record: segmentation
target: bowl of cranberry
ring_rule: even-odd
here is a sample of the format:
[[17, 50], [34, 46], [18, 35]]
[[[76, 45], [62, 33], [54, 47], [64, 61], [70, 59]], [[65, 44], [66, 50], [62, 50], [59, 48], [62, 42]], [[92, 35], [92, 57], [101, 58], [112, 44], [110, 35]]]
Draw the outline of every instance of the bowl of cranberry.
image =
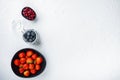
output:
[[36, 14], [34, 10], [32, 8], [28, 7], [24, 7], [22, 10], [21, 15], [22, 13], [22, 16], [28, 20], [32, 20], [30, 21], [35, 20], [36, 16]]

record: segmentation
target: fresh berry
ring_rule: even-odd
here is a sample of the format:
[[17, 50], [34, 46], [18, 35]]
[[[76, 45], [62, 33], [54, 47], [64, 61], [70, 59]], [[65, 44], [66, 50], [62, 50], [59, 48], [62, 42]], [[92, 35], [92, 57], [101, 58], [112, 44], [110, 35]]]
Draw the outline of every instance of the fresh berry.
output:
[[33, 51], [29, 50], [28, 52], [27, 50], [26, 56], [30, 57], [31, 55], [32, 57]]
[[33, 54], [32, 57], [33, 61], [34, 60], [39, 56], [37, 54]]
[[42, 57], [37, 57], [36, 60], [36, 64], [41, 64], [43, 61]]
[[40, 70], [41, 68], [41, 66], [40, 65], [36, 65], [35, 68], [36, 70]]
[[20, 52], [22, 53], [19, 53], [19, 58], [21, 58], [25, 57], [25, 53], [24, 52]]
[[19, 72], [22, 73], [24, 72], [24, 68], [19, 68]]
[[28, 64], [24, 64], [23, 67], [26, 71], [29, 67], [29, 65]]
[[34, 64], [29, 64], [29, 69], [34, 69]]
[[28, 77], [30, 74], [29, 70], [27, 70], [23, 73], [24, 75], [24, 76]]
[[25, 7], [23, 8], [21, 14], [22, 12], [23, 17], [29, 20], [34, 20], [36, 18], [36, 14], [34, 10], [32, 8], [28, 7]]
[[26, 58], [20, 58], [20, 63], [24, 64], [26, 62]]
[[34, 69], [32, 69], [30, 70], [31, 74], [35, 74], [37, 71]]
[[15, 65], [18, 66], [20, 65], [20, 60], [19, 59], [15, 59], [14, 62]]
[[26, 63], [29, 64], [33, 63], [33, 62], [32, 58], [27, 58]]

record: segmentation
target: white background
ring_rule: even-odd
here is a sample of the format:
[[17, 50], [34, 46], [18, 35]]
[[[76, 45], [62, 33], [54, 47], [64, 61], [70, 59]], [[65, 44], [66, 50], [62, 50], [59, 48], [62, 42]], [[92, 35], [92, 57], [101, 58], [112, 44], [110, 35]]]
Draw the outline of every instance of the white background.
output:
[[[0, 80], [120, 80], [120, 0], [0, 0], [0, 56]], [[40, 75], [36, 77], [27, 79], [21, 78], [17, 76], [12, 72], [11, 65], [11, 60], [15, 53], [17, 51], [23, 48], [27, 48], [28, 47], [33, 48], [41, 52], [45, 57], [47, 61], [47, 66], [44, 72]], [[15, 30], [12, 30], [12, 28], [11, 23], [13, 19], [20, 19], [23, 21], [23, 25], [28, 28], [32, 28], [37, 30], [39, 32], [40, 36], [41, 43], [40, 46], [35, 46], [27, 44], [22, 40], [22, 36], [18, 33], [20, 32], [15, 33]], [[29, 21], [25, 19], [21, 16], [21, 11], [24, 6], [29, 6], [31, 7], [36, 11], [37, 15], [37, 19], [34, 21]]]

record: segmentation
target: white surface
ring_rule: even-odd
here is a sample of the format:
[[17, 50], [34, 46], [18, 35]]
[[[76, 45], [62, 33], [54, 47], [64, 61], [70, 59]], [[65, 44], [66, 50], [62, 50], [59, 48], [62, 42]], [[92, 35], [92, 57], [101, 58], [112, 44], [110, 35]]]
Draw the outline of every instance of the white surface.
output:
[[[45, 71], [40, 75], [34, 78], [30, 78], [28, 79], [30, 80], [61, 80], [120, 80], [120, 0], [0, 0], [0, 37], [1, 35], [0, 42], [0, 80], [29, 80], [21, 78], [17, 76], [12, 72], [10, 63], [13, 56], [15, 52], [23, 48], [30, 47], [34, 48], [40, 51], [46, 57], [47, 61], [47, 67]], [[41, 45], [39, 46], [34, 46], [26, 44], [22, 39], [20, 35], [14, 33], [11, 28], [11, 22], [14, 18], [21, 19], [26, 23], [25, 25], [29, 28], [33, 28], [37, 30], [40, 34], [41, 41]], [[20, 13], [21, 9], [25, 6], [29, 6], [33, 8], [36, 12], [37, 14], [37, 20], [34, 22], [28, 21], [23, 18]]]

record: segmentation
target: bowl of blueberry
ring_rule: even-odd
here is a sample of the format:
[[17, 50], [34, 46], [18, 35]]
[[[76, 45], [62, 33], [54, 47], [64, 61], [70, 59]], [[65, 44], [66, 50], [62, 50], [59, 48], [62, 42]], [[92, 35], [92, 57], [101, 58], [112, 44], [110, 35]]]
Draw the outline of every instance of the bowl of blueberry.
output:
[[34, 44], [35, 43], [38, 41], [38, 35], [37, 31], [36, 31], [33, 29], [28, 29], [30, 30], [26, 30], [23, 34], [23, 39], [25, 42]]

